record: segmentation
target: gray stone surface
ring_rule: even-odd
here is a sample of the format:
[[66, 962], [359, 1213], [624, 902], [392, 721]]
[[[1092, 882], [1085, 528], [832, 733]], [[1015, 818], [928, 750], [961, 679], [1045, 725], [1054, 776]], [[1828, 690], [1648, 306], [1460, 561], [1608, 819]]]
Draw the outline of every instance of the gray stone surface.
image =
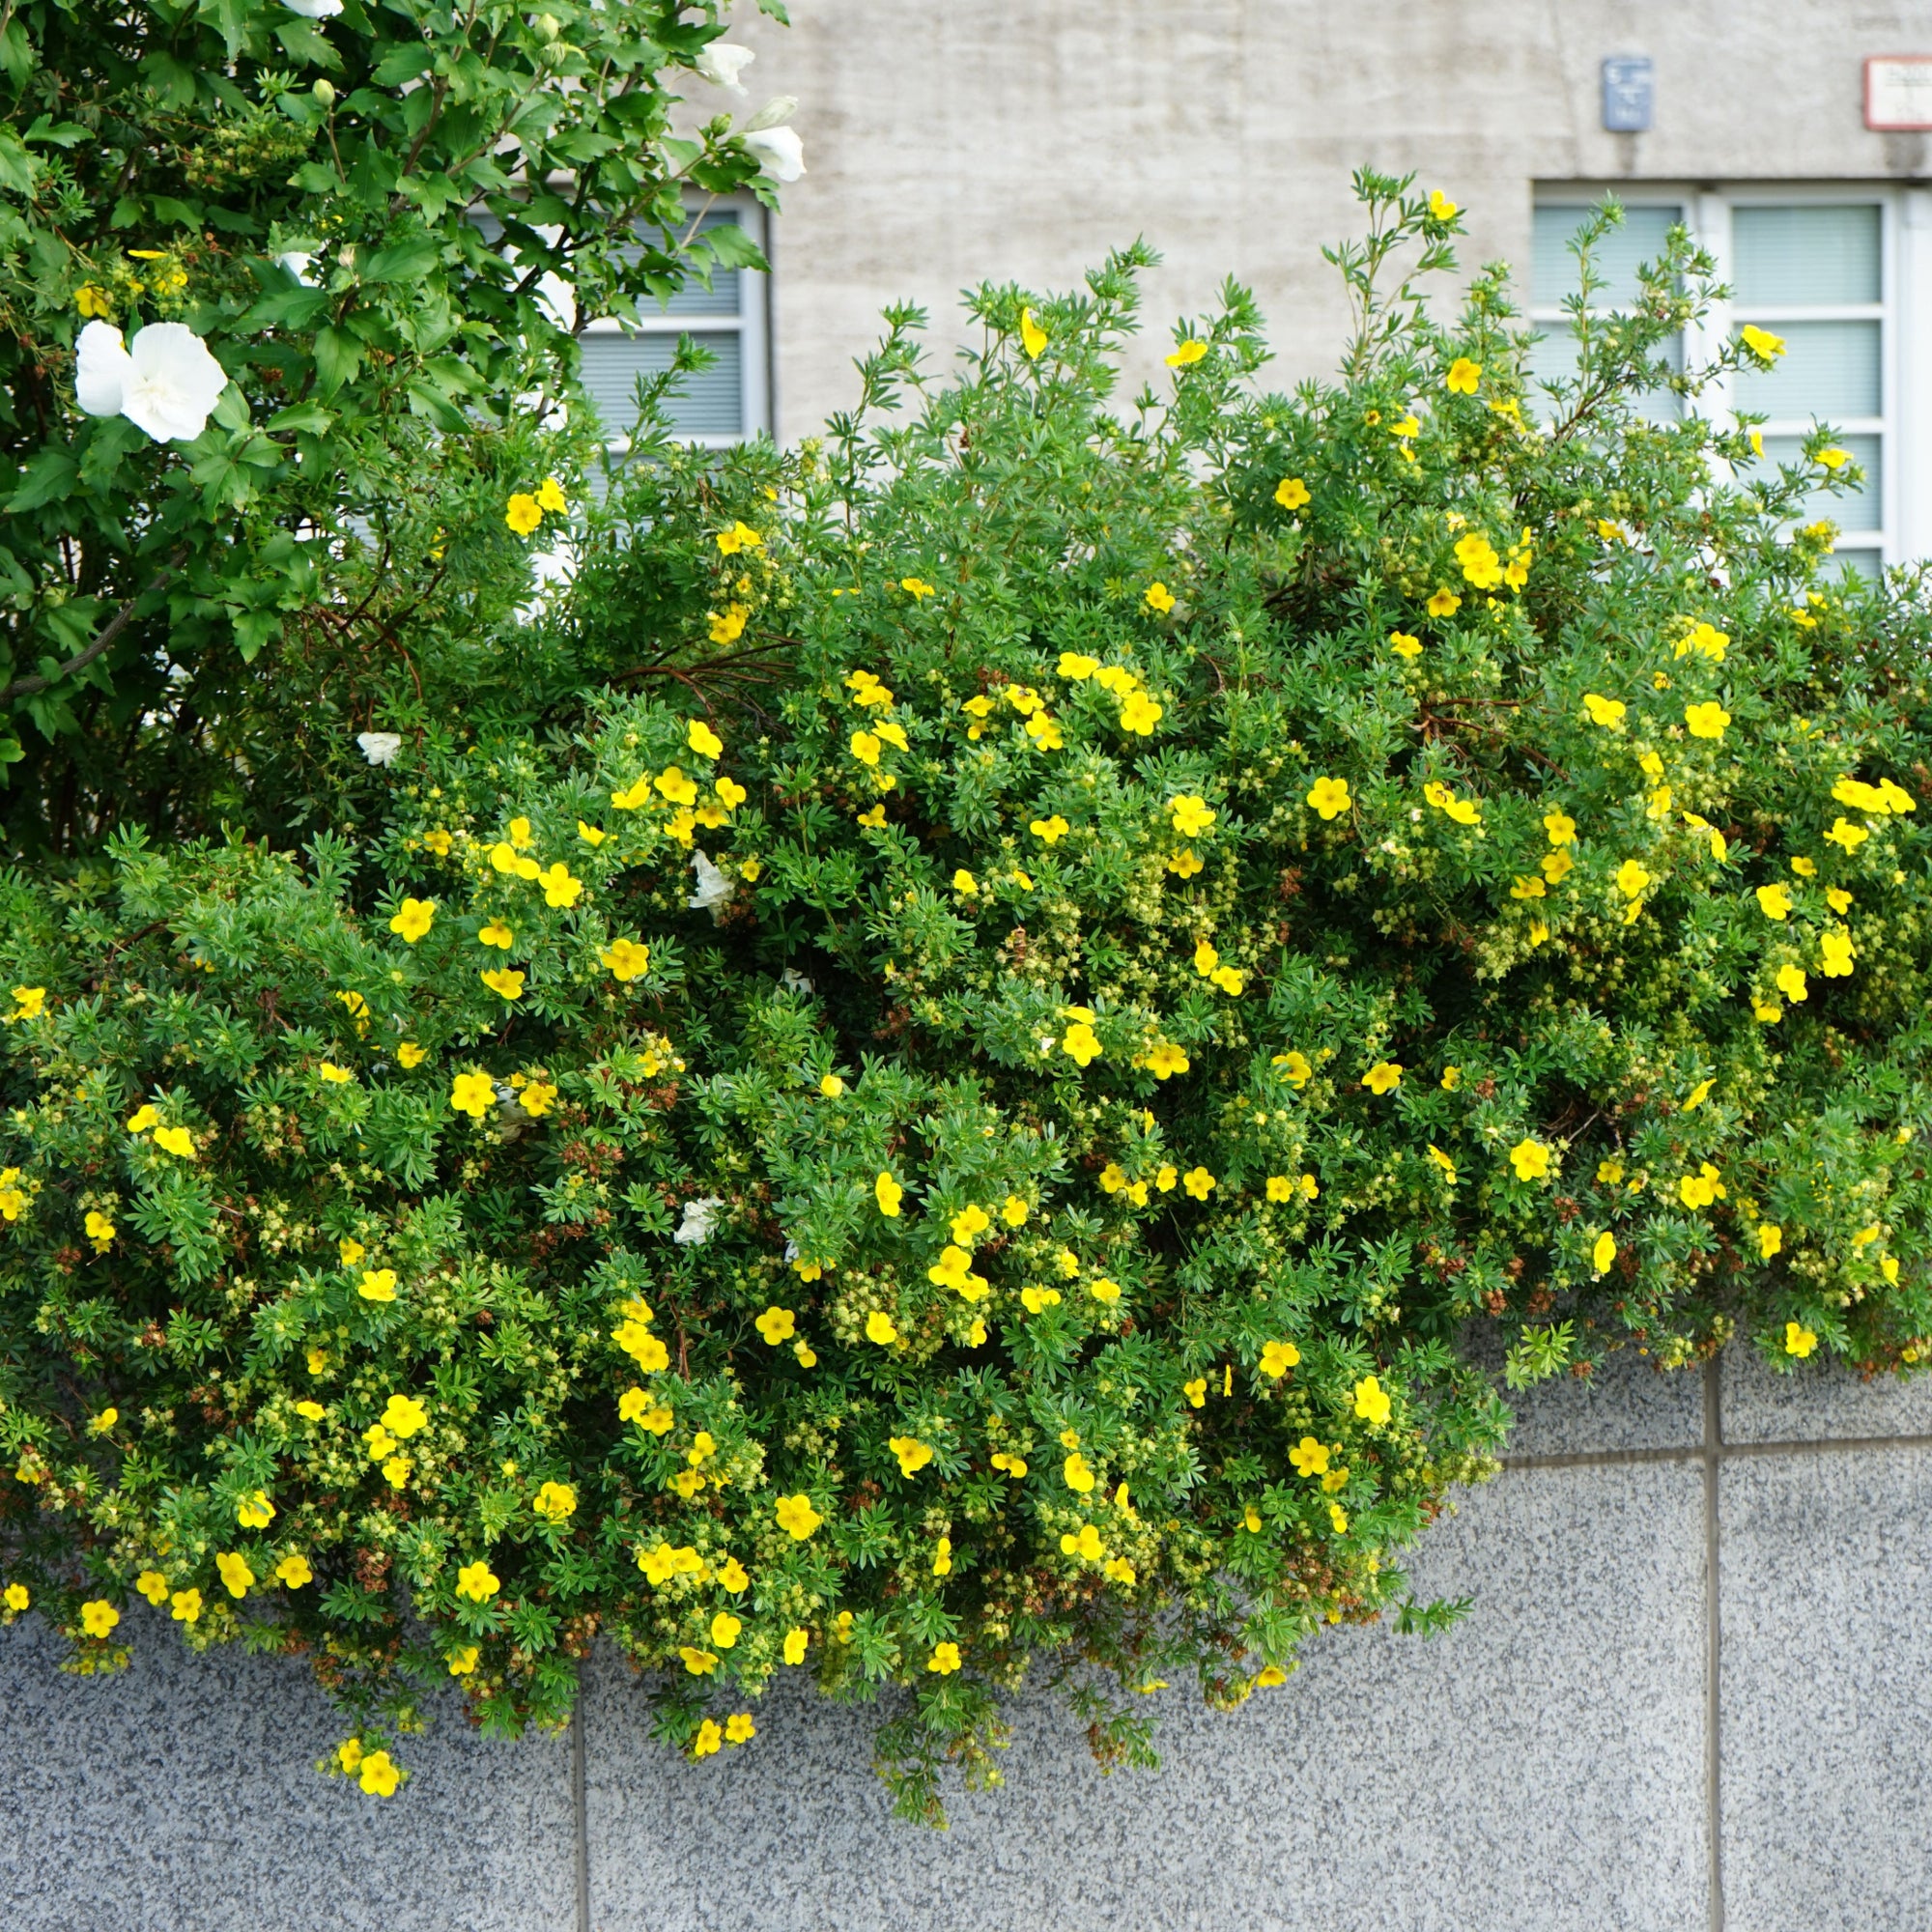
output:
[[0, 1899], [9, 1932], [310, 1932], [321, 1926], [394, 1932], [568, 1932], [577, 1923], [569, 1747], [560, 1738], [491, 1743], [470, 1732], [449, 1701], [427, 1735], [405, 1741], [413, 1780], [385, 1802], [312, 1769], [344, 1730], [303, 1664], [223, 1650], [199, 1659], [184, 1653], [167, 1622], [136, 1605], [120, 1633], [134, 1632], [135, 1663], [126, 1676], [84, 1680], [56, 1672], [61, 1644], [31, 1615], [0, 1634], [0, 1738], [5, 1738], [6, 1798], [0, 1804]]
[[1788, 1375], [1772, 1371], [1748, 1345], [1733, 1345], [1722, 1357], [1721, 1430], [1726, 1443], [1839, 1440], [1850, 1438], [1932, 1435], [1932, 1376], [1920, 1375], [1907, 1382], [1889, 1375], [1864, 1379], [1854, 1371], [1818, 1358], [1796, 1364]]
[[1566, 1375], [1519, 1393], [1503, 1392], [1517, 1418], [1503, 1452], [1508, 1457], [1582, 1454], [1616, 1450], [1694, 1447], [1703, 1441], [1703, 1376], [1697, 1368], [1663, 1373], [1630, 1345], [1599, 1363], [1587, 1380]]
[[940, 1835], [895, 1824], [868, 1766], [872, 1715], [824, 1706], [805, 1689], [773, 1692], [757, 1710], [761, 1736], [746, 1749], [690, 1766], [650, 1743], [643, 1689], [608, 1654], [592, 1669], [586, 1705], [592, 1926], [599, 1932], [830, 1932], [889, 1927], [972, 1932], [1321, 1927], [1321, 1932], [1512, 1932], [1512, 1928], [1702, 1926], [1705, 1918], [1703, 1519], [1699, 1471], [1668, 1465], [1509, 1472], [1437, 1525], [1412, 1565], [1418, 1594], [1475, 1595], [1471, 1617], [1433, 1643], [1374, 1630], [1334, 1632], [1311, 1646], [1291, 1683], [1222, 1718], [1175, 1690], [1160, 1698], [1162, 1770], [1101, 1777], [1069, 1719], [1046, 1697], [1021, 1699], [1004, 1791], [951, 1800], [952, 1831]]
[[1932, 1451], [1903, 1448], [1831, 1456], [1772, 1456], [1735, 1460], [1721, 1469], [1722, 1840], [1727, 1932], [1913, 1932], [1932, 1921]]

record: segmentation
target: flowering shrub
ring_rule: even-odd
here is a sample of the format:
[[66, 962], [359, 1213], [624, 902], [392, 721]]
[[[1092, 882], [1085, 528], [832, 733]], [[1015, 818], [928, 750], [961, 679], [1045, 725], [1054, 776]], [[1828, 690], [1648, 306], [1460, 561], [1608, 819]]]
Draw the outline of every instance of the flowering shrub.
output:
[[[673, 85], [691, 77], [734, 86], [748, 52], [722, 43], [725, 9], [663, 0], [531, 11], [495, 0], [463, 8], [314, 0], [148, 1], [109, 10], [32, 0], [0, 15], [0, 493], [7, 520], [0, 558], [0, 762], [14, 762], [7, 824], [14, 850], [84, 846], [103, 818], [210, 825], [234, 804], [228, 760], [275, 749], [276, 731], [245, 732], [258, 654], [284, 636], [336, 706], [443, 619], [455, 585], [503, 575], [500, 476], [578, 442], [549, 404], [573, 393], [582, 319], [634, 315], [693, 273], [758, 260], [735, 226], [696, 233], [685, 200], [794, 178], [796, 135], [716, 115], [688, 139], [672, 137]], [[496, 514], [475, 517], [480, 484]]]
[[1219, 1705], [1282, 1683], [1311, 1632], [1388, 1611], [1426, 1631], [1461, 1608], [1411, 1601], [1394, 1556], [1500, 1441], [1500, 1404], [1454, 1346], [1473, 1317], [1501, 1322], [1518, 1384], [1628, 1343], [1676, 1366], [1740, 1329], [1781, 1367], [1815, 1349], [1891, 1368], [1927, 1349], [1921, 1048], [1928, 957], [1922, 613], [1915, 592], [1831, 580], [1829, 525], [1792, 526], [1805, 493], [1851, 474], [1823, 427], [1786, 472], [1754, 473], [1750, 425], [1639, 416], [1666, 363], [1708, 267], [1678, 247], [1632, 318], [1587, 329], [1577, 381], [1535, 398], [1500, 272], [1479, 276], [1453, 323], [1379, 287], [1395, 246], [1443, 258], [1457, 211], [1370, 177], [1372, 242], [1339, 256], [1362, 307], [1345, 380], [1288, 399], [1251, 394], [1264, 353], [1247, 298], [1176, 332], [1170, 400], [1109, 405], [1138, 253], [1061, 301], [987, 288], [972, 303], [989, 347], [951, 384], [923, 376], [905, 314], [865, 370], [865, 409], [820, 444], [633, 475], [588, 524], [565, 648], [604, 654], [610, 611], [644, 609], [689, 646], [638, 693], [606, 687], [551, 733], [400, 712], [388, 821], [372, 845], [154, 847], [129, 835], [67, 886], [8, 885], [0, 960], [14, 992], [0, 1264], [0, 1567], [102, 1669], [130, 1592], [168, 1606], [189, 1639], [305, 1649], [358, 1720], [328, 1768], [393, 1790], [415, 1682], [448, 1673], [494, 1728], [560, 1719], [593, 1632], [657, 1674], [661, 1736], [696, 1758], [751, 1740], [756, 1692], [785, 1667], [848, 1699], [897, 1691], [880, 1749], [905, 1813], [936, 1820], [943, 1765], [995, 1782], [1000, 1701], [1035, 1663], [1065, 1678], [1102, 1762], [1151, 1761], [1147, 1694], [1188, 1672]]

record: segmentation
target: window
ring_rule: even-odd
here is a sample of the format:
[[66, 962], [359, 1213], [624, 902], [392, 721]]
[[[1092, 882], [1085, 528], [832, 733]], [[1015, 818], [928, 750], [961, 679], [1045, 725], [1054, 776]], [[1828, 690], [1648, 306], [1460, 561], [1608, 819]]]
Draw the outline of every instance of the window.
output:
[[[767, 277], [748, 270], [719, 269], [707, 288], [691, 282], [654, 313], [642, 312], [629, 328], [611, 319], [587, 321], [581, 335], [582, 383], [613, 439], [622, 439], [634, 419], [635, 380], [668, 367], [680, 336], [687, 333], [716, 358], [709, 369], [686, 379], [666, 405], [677, 438], [719, 447], [771, 429]], [[762, 248], [767, 244], [762, 209], [750, 202], [714, 208], [703, 216], [703, 229], [728, 224], [744, 226]]]
[[[1905, 334], [1894, 258], [1898, 253], [1899, 208], [1890, 189], [1754, 189], [1730, 191], [1619, 190], [1628, 220], [1599, 250], [1606, 307], [1634, 294], [1634, 266], [1659, 254], [1671, 222], [1683, 220], [1697, 244], [1709, 250], [1732, 298], [1714, 307], [1688, 351], [1699, 362], [1748, 323], [1783, 338], [1787, 350], [1771, 370], [1745, 369], [1687, 406], [1718, 417], [1737, 409], [1762, 414], [1766, 462], [1794, 458], [1815, 420], [1828, 421], [1865, 472], [1858, 494], [1818, 497], [1813, 513], [1838, 523], [1840, 566], [1867, 573], [1928, 549], [1924, 534], [1908, 532], [1899, 474], [1917, 451], [1904, 448], [1893, 366]], [[1562, 189], [1540, 195], [1535, 216], [1530, 314], [1548, 333], [1532, 359], [1536, 374], [1556, 373], [1572, 360], [1561, 300], [1576, 286], [1576, 263], [1566, 246], [1600, 191]], [[1659, 415], [1675, 414], [1676, 398], [1659, 398]]]

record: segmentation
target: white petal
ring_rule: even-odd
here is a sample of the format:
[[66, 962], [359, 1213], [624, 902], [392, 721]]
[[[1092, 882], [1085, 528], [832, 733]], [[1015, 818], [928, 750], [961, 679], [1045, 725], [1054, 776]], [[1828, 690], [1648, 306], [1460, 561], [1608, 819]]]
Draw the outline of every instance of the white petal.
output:
[[744, 137], [745, 146], [759, 159], [761, 171], [781, 183], [794, 182], [807, 172], [803, 157], [802, 142], [795, 130], [787, 126], [748, 132]]
[[558, 328], [567, 331], [575, 330], [577, 308], [574, 287], [568, 280], [554, 271], [546, 271], [539, 279], [535, 292], [538, 301]]
[[276, 257], [278, 264], [288, 270], [298, 281], [309, 286], [315, 286], [315, 280], [310, 271], [315, 259], [313, 254], [298, 250], [284, 251]]
[[706, 80], [742, 96], [746, 91], [739, 78], [744, 69], [756, 58], [754, 50], [721, 41], [707, 44], [696, 59], [696, 71]]
[[385, 732], [365, 732], [357, 734], [355, 741], [367, 762], [373, 766], [385, 766], [391, 763], [399, 753], [403, 742], [400, 734]]
[[696, 886], [689, 904], [692, 909], [715, 910], [731, 896], [732, 889], [730, 879], [700, 850], [694, 852], [691, 865], [696, 875]]
[[97, 416], [109, 416], [121, 413], [124, 385], [129, 362], [120, 328], [98, 320], [87, 323], [77, 338], [75, 384], [77, 403], [84, 412]]
[[181, 324], [161, 323], [148, 326], [136, 335], [128, 351], [129, 365], [124, 383], [121, 412], [156, 440], [191, 440], [201, 434], [229, 378], [193, 330]]
[[329, 18], [341, 14], [343, 10], [343, 0], [283, 0], [283, 4], [291, 11], [308, 19], [319, 20]]
[[688, 1245], [701, 1243], [710, 1236], [719, 1210], [724, 1205], [720, 1197], [702, 1197], [685, 1203], [681, 1221], [672, 1237], [675, 1242]]

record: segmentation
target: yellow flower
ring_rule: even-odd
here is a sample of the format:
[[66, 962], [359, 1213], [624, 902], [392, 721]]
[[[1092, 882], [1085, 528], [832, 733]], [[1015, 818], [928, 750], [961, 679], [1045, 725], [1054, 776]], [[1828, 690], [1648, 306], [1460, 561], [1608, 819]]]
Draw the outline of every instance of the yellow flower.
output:
[[40, 1017], [44, 1009], [46, 991], [45, 987], [21, 985], [14, 987], [11, 995], [16, 1004], [14, 1013], [6, 1016], [9, 1023]]
[[1725, 728], [1731, 721], [1731, 715], [1717, 701], [1687, 705], [1685, 712], [1686, 726], [1692, 736], [1708, 739], [1720, 739]]
[[84, 1222], [84, 1231], [99, 1253], [106, 1253], [116, 1236], [117, 1231], [113, 1220], [97, 1210], [88, 1210]]
[[959, 1647], [955, 1642], [943, 1641], [934, 1646], [926, 1666], [927, 1671], [943, 1675], [951, 1674], [961, 1668], [962, 1662]]
[[1533, 1139], [1524, 1138], [1511, 1150], [1510, 1158], [1515, 1167], [1518, 1179], [1525, 1181], [1546, 1178], [1550, 1172], [1550, 1151], [1545, 1145]]
[[185, 1159], [196, 1158], [196, 1151], [190, 1133], [186, 1128], [178, 1126], [156, 1127], [154, 1136], [155, 1145], [174, 1156]]
[[559, 861], [538, 875], [538, 882], [543, 887], [546, 903], [554, 908], [566, 908], [574, 904], [582, 892], [582, 882], [571, 874], [565, 865]]
[[1297, 1050], [1291, 1049], [1273, 1057], [1271, 1065], [1283, 1068], [1283, 1077], [1293, 1085], [1298, 1088], [1304, 1085], [1312, 1075], [1313, 1067], [1306, 1056]]
[[513, 943], [514, 937], [512, 928], [499, 921], [494, 921], [479, 930], [478, 942], [486, 946], [507, 951]]
[[221, 1552], [216, 1555], [216, 1567], [224, 1586], [232, 1597], [239, 1600], [244, 1597], [248, 1589], [256, 1580], [254, 1574], [240, 1552]]
[[154, 1128], [159, 1122], [159, 1114], [152, 1104], [144, 1104], [125, 1122], [128, 1133], [138, 1135]]
[[916, 602], [937, 593], [934, 585], [915, 576], [911, 576], [901, 580], [900, 588], [913, 597]]
[[172, 1619], [191, 1625], [197, 1622], [203, 1606], [203, 1601], [200, 1591], [194, 1587], [173, 1593], [170, 1598]]
[[1179, 794], [1170, 799], [1168, 807], [1174, 831], [1183, 838], [1192, 838], [1208, 830], [1214, 822], [1217, 814], [1199, 794]]
[[897, 1342], [899, 1338], [895, 1325], [890, 1316], [880, 1311], [874, 1311], [867, 1317], [865, 1331], [868, 1340], [879, 1346], [890, 1346]]
[[1345, 779], [1322, 777], [1317, 779], [1306, 795], [1306, 802], [1325, 821], [1331, 820], [1350, 809], [1352, 803], [1348, 782]]
[[490, 1076], [481, 1073], [472, 1072], [455, 1075], [448, 1102], [453, 1110], [469, 1113], [474, 1121], [480, 1122], [495, 1102], [495, 1088]]
[[553, 476], [546, 477], [536, 494], [536, 499], [542, 509], [548, 512], [561, 514], [569, 509], [568, 500], [557, 479]]
[[1842, 931], [1827, 931], [1820, 939], [1822, 961], [1820, 969], [1822, 977], [1849, 977], [1853, 970], [1852, 960], [1853, 952], [1850, 935]]
[[1818, 1339], [1814, 1331], [1796, 1321], [1786, 1322], [1783, 1347], [1786, 1353], [1800, 1359], [1807, 1357], [1814, 1351]]
[[1459, 595], [1445, 586], [1438, 586], [1429, 599], [1425, 607], [1430, 616], [1439, 618], [1452, 615], [1460, 609], [1462, 600]]
[[1311, 494], [1303, 479], [1297, 476], [1283, 479], [1278, 483], [1274, 495], [1275, 503], [1291, 511], [1303, 507], [1311, 500]]
[[1758, 358], [1766, 362], [1774, 361], [1784, 354], [1786, 346], [1783, 339], [1754, 325], [1746, 324], [1741, 329], [1740, 337], [1745, 346]]
[[355, 1075], [352, 1070], [325, 1061], [320, 1065], [318, 1069], [320, 1077], [325, 1083], [342, 1085], [354, 1083]]
[[1378, 1096], [1385, 1095], [1399, 1086], [1403, 1070], [1401, 1064], [1382, 1061], [1375, 1064], [1363, 1077], [1360, 1084]]
[[875, 1178], [874, 1192], [880, 1212], [888, 1218], [898, 1218], [904, 1189], [889, 1171], [880, 1171]]
[[1077, 1019], [1069, 1025], [1060, 1043], [1063, 1050], [1083, 1069], [1103, 1052], [1101, 1046], [1089, 1022]]
[[825, 1520], [813, 1507], [808, 1494], [801, 1492], [780, 1497], [775, 1506], [776, 1521], [796, 1541], [809, 1540]]
[[1151, 611], [1163, 614], [1172, 611], [1177, 600], [1162, 582], [1156, 580], [1149, 585], [1144, 594], [1144, 602]]
[[79, 1620], [87, 1636], [99, 1640], [107, 1638], [121, 1620], [119, 1611], [107, 1600], [93, 1600], [82, 1604]]
[[1452, 364], [1444, 379], [1446, 388], [1453, 393], [1473, 394], [1478, 388], [1484, 366], [1465, 357], [1458, 357]]
[[783, 1658], [786, 1664], [795, 1665], [804, 1662], [809, 1643], [809, 1633], [801, 1628], [794, 1627], [788, 1631], [783, 1641]]
[[749, 1713], [737, 1713], [728, 1718], [724, 1726], [724, 1737], [727, 1744], [735, 1747], [746, 1743], [755, 1735], [755, 1725]]
[[1050, 340], [1047, 333], [1037, 325], [1032, 307], [1022, 309], [1020, 330], [1023, 350], [1029, 360], [1037, 360]]
[[627, 983], [640, 977], [648, 970], [650, 958], [649, 948], [624, 937], [613, 941], [610, 948], [599, 952], [599, 959], [618, 981]]
[[547, 1481], [541, 1485], [532, 1500], [533, 1513], [552, 1521], [561, 1521], [569, 1518], [576, 1510], [578, 1498], [574, 1486], [554, 1481]]
[[1553, 885], [1560, 884], [1574, 868], [1575, 861], [1568, 848], [1559, 846], [1544, 856], [1540, 862], [1540, 867], [1548, 883]]
[[1765, 917], [1775, 921], [1785, 921], [1792, 910], [1789, 890], [1781, 881], [1755, 889], [1755, 895]]
[[512, 1002], [522, 997], [526, 984], [526, 976], [520, 971], [512, 969], [481, 970], [479, 977], [484, 984], [507, 1002]]
[[890, 1437], [888, 1447], [897, 1459], [902, 1476], [911, 1477], [933, 1460], [933, 1452], [930, 1446], [916, 1437], [900, 1435]]
[[1854, 824], [1841, 815], [1824, 835], [1828, 841], [1839, 844], [1848, 854], [1852, 852], [1870, 836], [1867, 829]]
[[1592, 1263], [1595, 1273], [1599, 1276], [1605, 1274], [1613, 1263], [1617, 1253], [1617, 1245], [1613, 1236], [1607, 1230], [1598, 1235], [1592, 1250]]
[[[715, 1672], [718, 1660], [714, 1654], [687, 1645], [679, 1647], [679, 1655], [690, 1674], [701, 1676]], [[709, 1749], [717, 1749], [718, 1727], [708, 1719], [704, 1721], [711, 1731]], [[699, 1737], [700, 1747], [705, 1744], [702, 1725]]]
[[1532, 875], [1519, 875], [1513, 882], [1510, 895], [1513, 899], [1540, 898], [1546, 895], [1547, 889], [1545, 879]]
[[1628, 898], [1636, 899], [1653, 881], [1653, 875], [1637, 861], [1631, 859], [1624, 861], [1615, 875], [1615, 884]]
[[1128, 696], [1122, 704], [1119, 721], [1122, 729], [1139, 735], [1150, 735], [1164, 714], [1162, 706], [1155, 702], [1143, 692], [1135, 692]]
[[1406, 658], [1413, 658], [1421, 654], [1423, 647], [1419, 639], [1413, 636], [1398, 630], [1390, 634], [1388, 640], [1391, 648], [1397, 655]]
[[364, 1270], [356, 1292], [360, 1297], [375, 1302], [390, 1302], [396, 1299], [396, 1273], [391, 1269]]
[[1032, 820], [1029, 826], [1030, 832], [1050, 846], [1071, 830], [1067, 820], [1056, 812], [1048, 818]]
[[396, 913], [389, 923], [389, 929], [398, 934], [409, 944], [414, 946], [431, 930], [436, 907], [435, 901], [405, 897]]
[[474, 1672], [480, 1658], [480, 1648], [475, 1644], [458, 1646], [447, 1657], [447, 1667], [449, 1674], [455, 1677], [463, 1677]]
[[1075, 1450], [1066, 1457], [1063, 1465], [1063, 1474], [1067, 1487], [1076, 1492], [1085, 1494], [1092, 1492], [1095, 1486], [1096, 1477], [1079, 1451]]
[[750, 614], [748, 607], [732, 602], [722, 611], [707, 612], [708, 639], [713, 644], [727, 645], [735, 641], [743, 633]]
[[721, 554], [735, 554], [748, 548], [753, 549], [762, 548], [763, 539], [759, 532], [740, 521], [735, 521], [731, 528], [714, 533], [714, 541]]
[[1259, 1364], [1262, 1374], [1277, 1381], [1289, 1369], [1297, 1365], [1301, 1359], [1298, 1349], [1292, 1341], [1273, 1340], [1264, 1345]]
[[1355, 1416], [1377, 1426], [1386, 1424], [1392, 1410], [1389, 1395], [1381, 1387], [1378, 1377], [1371, 1375], [1356, 1383], [1353, 1392]]
[[167, 1580], [157, 1571], [146, 1570], [136, 1577], [135, 1590], [156, 1607], [167, 1600], [169, 1594]]
[[1183, 1049], [1172, 1043], [1160, 1042], [1151, 1049], [1147, 1057], [1147, 1065], [1158, 1080], [1164, 1081], [1176, 1074], [1188, 1072], [1190, 1065], [1189, 1057]]
[[1768, 1261], [1782, 1251], [1783, 1243], [1782, 1228], [1777, 1224], [1766, 1222], [1760, 1224], [1756, 1230], [1761, 1259]]
[[107, 293], [96, 284], [84, 283], [74, 291], [75, 309], [84, 318], [104, 318], [112, 315], [112, 304]]
[[1104, 1548], [1095, 1525], [1085, 1523], [1077, 1534], [1064, 1533], [1060, 1540], [1062, 1553], [1090, 1562], [1099, 1561], [1104, 1553]]
[[1332, 1501], [1327, 1505], [1332, 1527], [1337, 1534], [1346, 1534], [1350, 1525], [1350, 1520], [1346, 1512], [1340, 1504]]
[[456, 1594], [478, 1604], [486, 1602], [499, 1590], [500, 1581], [490, 1570], [486, 1561], [479, 1559], [459, 1569], [456, 1585]]
[[237, 1505], [237, 1519], [242, 1526], [251, 1528], [267, 1527], [276, 1514], [275, 1507], [263, 1490], [257, 1489]]
[[306, 1558], [298, 1553], [291, 1553], [282, 1557], [274, 1566], [273, 1577], [286, 1587], [292, 1589], [305, 1587], [313, 1578], [313, 1572]]
[[1806, 976], [1803, 969], [1792, 963], [1788, 963], [1779, 968], [1775, 980], [1778, 988], [1792, 1003], [1803, 1003], [1808, 998], [1808, 984]]
[[1189, 366], [1204, 358], [1208, 353], [1209, 344], [1192, 338], [1182, 340], [1177, 347], [1174, 352], [1164, 358], [1167, 366], [1177, 368]]
[[516, 493], [509, 497], [505, 514], [505, 523], [516, 534], [526, 535], [534, 531], [542, 522], [543, 512], [534, 497], [526, 493]]
[[1450, 1187], [1456, 1185], [1458, 1180], [1458, 1172], [1453, 1159], [1432, 1142], [1427, 1149], [1427, 1155], [1430, 1161], [1442, 1171]]
[[1445, 1065], [1439, 1084], [1444, 1092], [1456, 1092], [1460, 1086], [1462, 1069], [1459, 1065]]
[[1445, 221], [1454, 217], [1459, 212], [1459, 204], [1440, 189], [1433, 189], [1429, 197], [1429, 213], [1435, 219]]
[[1583, 701], [1586, 712], [1591, 722], [1603, 727], [1613, 729], [1621, 728], [1627, 710], [1624, 702], [1593, 693], [1586, 693]]

